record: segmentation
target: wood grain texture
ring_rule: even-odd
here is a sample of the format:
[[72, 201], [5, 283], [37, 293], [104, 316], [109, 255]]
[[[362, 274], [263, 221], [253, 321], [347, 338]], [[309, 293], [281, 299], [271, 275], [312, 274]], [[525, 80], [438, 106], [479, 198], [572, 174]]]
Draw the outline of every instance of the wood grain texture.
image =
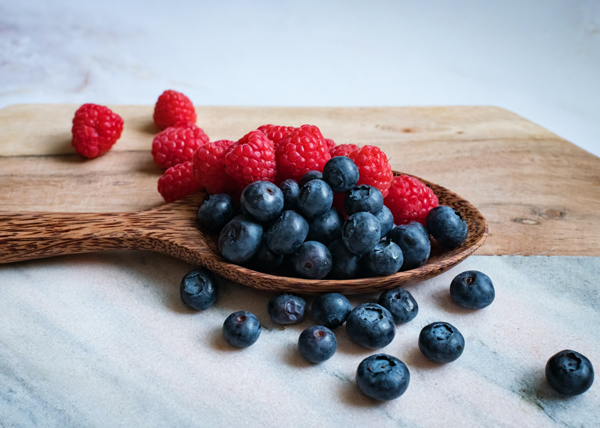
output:
[[[488, 220], [490, 233], [486, 243], [477, 253], [488, 255], [518, 254], [573, 255], [600, 256], [600, 159], [521, 117], [505, 110], [493, 107], [363, 107], [349, 108], [213, 107], [197, 106], [198, 122], [213, 140], [238, 138], [260, 125], [267, 123], [294, 125], [312, 123], [320, 127], [324, 135], [340, 143], [375, 144], [386, 152], [394, 169], [419, 176], [450, 189], [473, 203]], [[77, 105], [14, 105], [0, 111], [0, 211], [43, 211], [104, 212], [133, 211], [159, 206], [162, 201], [156, 190], [156, 182], [161, 170], [153, 165], [149, 149], [156, 130], [152, 122], [152, 106], [109, 106], [125, 119], [125, 129], [122, 137], [109, 153], [95, 160], [86, 160], [74, 153], [70, 145], [70, 125]]]

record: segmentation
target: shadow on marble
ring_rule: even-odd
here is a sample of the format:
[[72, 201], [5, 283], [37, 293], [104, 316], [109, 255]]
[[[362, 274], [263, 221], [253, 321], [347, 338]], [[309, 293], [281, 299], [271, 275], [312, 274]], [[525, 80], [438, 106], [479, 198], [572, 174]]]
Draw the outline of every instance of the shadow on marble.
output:
[[421, 369], [432, 370], [438, 370], [443, 368], [447, 365], [433, 362], [427, 359], [420, 350], [418, 346], [415, 345], [408, 353], [406, 357], [402, 361], [409, 367], [413, 367]]
[[448, 289], [446, 290], [440, 290], [436, 292], [432, 295], [432, 299], [437, 307], [442, 310], [451, 314], [458, 315], [467, 315], [472, 314], [477, 312], [478, 310], [462, 308], [455, 303], [454, 302], [451, 297]]
[[293, 367], [301, 369], [308, 368], [316, 365], [309, 362], [303, 358], [298, 349], [297, 344], [289, 344], [286, 348], [283, 359], [286, 364]]
[[340, 388], [339, 396], [341, 401], [346, 404], [356, 407], [372, 408], [377, 407], [385, 406], [387, 403], [370, 398], [363, 394], [358, 387], [355, 382], [344, 382], [340, 384]]

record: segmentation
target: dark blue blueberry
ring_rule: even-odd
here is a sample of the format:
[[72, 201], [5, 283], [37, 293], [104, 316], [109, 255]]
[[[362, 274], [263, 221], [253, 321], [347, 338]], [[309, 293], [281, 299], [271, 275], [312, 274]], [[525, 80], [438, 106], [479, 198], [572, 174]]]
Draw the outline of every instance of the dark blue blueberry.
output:
[[334, 354], [337, 348], [337, 340], [334, 333], [328, 328], [324, 326], [317, 325], [308, 328], [301, 333], [298, 342], [298, 348], [301, 355], [309, 362], [317, 364], [330, 359]]
[[389, 209], [389, 208], [384, 205], [381, 211], [375, 214], [376, 218], [379, 220], [381, 228], [380, 234], [382, 238], [388, 234], [392, 230], [394, 226], [394, 220], [393, 215]]
[[318, 323], [332, 329], [339, 327], [345, 322], [352, 309], [351, 305], [347, 298], [338, 293], [328, 293], [320, 296], [313, 301], [311, 308], [312, 315]]
[[374, 249], [377, 244], [380, 240], [380, 233], [381, 227], [379, 221], [373, 214], [366, 212], [360, 212], [351, 215], [342, 228], [342, 239], [345, 246], [352, 252], [358, 254], [364, 254], [369, 252]]
[[292, 210], [286, 210], [270, 225], [265, 234], [265, 240], [269, 248], [274, 252], [278, 254], [288, 254], [292, 253], [299, 248], [301, 244], [305, 241], [309, 231], [309, 224], [300, 214]]
[[281, 265], [283, 261], [284, 257], [282, 254], [277, 254], [270, 250], [264, 239], [258, 251], [253, 258], [249, 261], [248, 266], [251, 269], [262, 272], [271, 272], [277, 270]]
[[321, 216], [331, 209], [333, 201], [333, 193], [328, 184], [318, 178], [310, 181], [300, 188], [300, 191], [297, 204], [298, 206], [298, 211], [309, 221]]
[[459, 306], [469, 309], [481, 309], [490, 305], [493, 301], [495, 297], [495, 292], [493, 284], [490, 278], [485, 274], [481, 272], [473, 270], [474, 271], [466, 271], [456, 276], [451, 283], [450, 288], [450, 294], [453, 301]]
[[418, 304], [412, 295], [407, 290], [400, 288], [388, 290], [382, 293], [379, 298], [378, 303], [390, 311], [390, 312], [394, 318], [396, 324], [404, 324], [413, 320], [418, 315]]
[[369, 397], [381, 401], [387, 401], [395, 399], [401, 396], [407, 390], [410, 380], [410, 373], [407, 367], [402, 361], [395, 357], [383, 353], [370, 356], [363, 360], [359, 365], [356, 374], [356, 379], [357, 385], [362, 392]]
[[335, 279], [349, 279], [356, 278], [361, 268], [361, 263], [362, 255], [356, 254], [347, 249], [341, 238], [329, 243], [328, 248], [332, 256], [332, 268], [330, 272], [330, 276]]
[[218, 243], [221, 254], [227, 261], [238, 264], [244, 263], [250, 260], [258, 251], [262, 240], [263, 232], [263, 227], [246, 216], [242, 215], [238, 215], [223, 227], [220, 233]]
[[564, 350], [552, 356], [548, 361], [545, 368], [545, 374], [549, 384], [553, 389], [562, 394], [570, 396], [578, 395], [587, 391], [593, 383], [594, 379], [594, 370], [592, 364], [588, 358], [577, 352], [570, 350]]
[[297, 202], [299, 194], [300, 187], [296, 181], [292, 179], [287, 179], [281, 182], [279, 186], [283, 194], [284, 198], [284, 210], [293, 210], [297, 209]]
[[430, 210], [426, 218], [427, 231], [442, 245], [448, 249], [452, 249], [460, 246], [466, 240], [468, 232], [467, 224], [458, 212], [456, 212], [450, 207], [441, 205]]
[[203, 268], [197, 268], [187, 273], [183, 278], [180, 285], [180, 290], [181, 300], [188, 306], [193, 309], [200, 310], [204, 310], [211, 306], [216, 301], [218, 294], [218, 285], [213, 273]]
[[391, 313], [381, 305], [374, 303], [365, 303], [354, 308], [349, 315], [346, 321], [346, 330], [350, 338], [356, 343], [366, 348], [375, 349], [381, 348], [386, 346], [392, 342], [395, 336], [396, 329], [394, 319]]
[[260, 222], [266, 222], [274, 219], [280, 215], [283, 209], [284, 203], [284, 197], [282, 192], [279, 187], [272, 183], [267, 181], [256, 181], [246, 186], [242, 192], [240, 202], [243, 209], [253, 217]]
[[255, 343], [259, 338], [261, 331], [261, 326], [259, 320], [252, 313], [245, 311], [237, 311], [228, 316], [223, 325], [223, 336], [230, 345], [239, 348], [245, 348]]
[[231, 196], [227, 194], [217, 194], [213, 195], [209, 195], [208, 199], [203, 202], [198, 211], [197, 216], [198, 225], [204, 229], [211, 232], [218, 232], [233, 218], [235, 210]]
[[290, 260], [293, 268], [297, 275], [303, 278], [312, 279], [322, 279], [329, 273], [332, 267], [332, 259], [331, 254], [324, 244], [314, 241], [306, 241], [293, 253]]
[[344, 208], [347, 214], [350, 215], [360, 212], [369, 212], [374, 215], [380, 212], [384, 205], [384, 199], [380, 190], [370, 185], [359, 185], [349, 191], [344, 200]]
[[424, 327], [421, 331], [418, 342], [421, 352], [430, 360], [437, 363], [448, 363], [454, 361], [460, 357], [463, 352], [465, 345], [464, 338], [457, 328], [446, 322], [435, 322]]
[[403, 250], [404, 260], [401, 270], [404, 271], [420, 267], [426, 263], [430, 255], [431, 247], [431, 243], [425, 228], [419, 222], [415, 222], [405, 225], [400, 225], [393, 228], [388, 234], [388, 239], [397, 244]]
[[327, 245], [336, 239], [340, 238], [343, 224], [343, 221], [338, 212], [335, 208], [332, 208], [321, 216], [309, 223], [309, 232], [306, 239], [312, 241], [317, 241]]
[[302, 178], [299, 183], [299, 187], [301, 188], [302, 187], [307, 183], [312, 180], [319, 179], [320, 181], [323, 177], [323, 176], [321, 172], [315, 170], [311, 170], [306, 173], [305, 174]]
[[401, 248], [393, 242], [384, 241], [376, 244], [375, 248], [366, 255], [366, 264], [370, 271], [379, 276], [384, 276], [391, 275], [399, 271], [403, 261], [403, 256]]
[[306, 304], [305, 300], [297, 296], [289, 294], [280, 294], [271, 298], [268, 303], [268, 312], [273, 322], [280, 324], [293, 324], [299, 322], [304, 319], [306, 310]]
[[334, 192], [345, 192], [354, 188], [358, 182], [360, 177], [359, 170], [355, 163], [349, 158], [345, 156], [338, 156], [330, 159], [325, 165], [323, 171], [323, 180], [327, 182]]

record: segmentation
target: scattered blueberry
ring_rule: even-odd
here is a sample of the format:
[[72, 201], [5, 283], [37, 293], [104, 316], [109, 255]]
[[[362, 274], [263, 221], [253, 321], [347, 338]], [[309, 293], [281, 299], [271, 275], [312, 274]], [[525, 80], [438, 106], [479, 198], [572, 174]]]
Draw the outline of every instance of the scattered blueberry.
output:
[[268, 303], [268, 312], [273, 322], [284, 325], [297, 323], [305, 318], [306, 304], [305, 300], [297, 296], [289, 294], [280, 294], [271, 298]]
[[402, 251], [398, 245], [393, 242], [384, 241], [376, 244], [375, 248], [366, 254], [366, 264], [370, 271], [379, 276], [384, 276], [391, 275], [399, 271], [403, 261], [403, 256]]
[[407, 390], [410, 380], [410, 373], [406, 365], [399, 359], [390, 355], [381, 353], [370, 356], [364, 359], [359, 365], [356, 374], [356, 379], [357, 385], [362, 392], [369, 397], [381, 401], [387, 401], [395, 399], [401, 396]]
[[420, 333], [418, 342], [421, 352], [430, 360], [437, 363], [448, 363], [454, 361], [460, 357], [463, 352], [465, 345], [464, 338], [457, 328], [446, 322], [435, 322], [424, 327]]
[[338, 293], [328, 293], [320, 296], [313, 301], [311, 308], [312, 315], [318, 323], [328, 328], [333, 329], [341, 326], [346, 320], [352, 309], [351, 305], [346, 297]]
[[299, 212], [309, 221], [321, 216], [331, 209], [333, 201], [333, 193], [328, 184], [321, 180], [317, 179], [313, 179], [300, 188], [300, 191], [297, 204]]
[[364, 254], [374, 249], [377, 244], [380, 240], [380, 233], [381, 227], [379, 221], [373, 214], [366, 212], [359, 212], [350, 216], [348, 220], [344, 224], [342, 231], [342, 239], [346, 247], [352, 252], [358, 254]]
[[351, 279], [357, 277], [358, 274], [361, 268], [362, 255], [356, 254], [347, 249], [341, 238], [329, 243], [328, 248], [332, 256], [332, 268], [330, 272], [330, 276], [335, 279]]
[[307, 183], [312, 180], [319, 179], [320, 181], [323, 177], [323, 174], [320, 172], [315, 170], [311, 170], [306, 173], [305, 174], [302, 178], [299, 183], [299, 187], [301, 188], [302, 187]]
[[260, 246], [258, 251], [250, 261], [249, 260], [248, 267], [251, 269], [262, 272], [271, 272], [276, 270], [280, 267], [282, 263], [284, 258], [284, 254], [278, 254], [271, 251], [265, 241], [263, 241]]
[[350, 190], [356, 186], [360, 177], [358, 168], [354, 162], [349, 158], [345, 156], [337, 156], [330, 159], [325, 165], [323, 171], [323, 180], [327, 182], [334, 192], [345, 192]]
[[298, 341], [298, 348], [301, 355], [309, 362], [317, 364], [327, 360], [331, 358], [337, 349], [337, 340], [334, 333], [328, 328], [324, 326], [317, 325], [305, 329], [301, 334]]
[[199, 208], [197, 215], [197, 223], [203, 228], [211, 232], [218, 232], [233, 218], [235, 210], [231, 196], [227, 194], [215, 194], [209, 196], [207, 200], [205, 200]]
[[265, 234], [265, 240], [269, 248], [274, 252], [278, 254], [290, 254], [297, 250], [307, 237], [309, 230], [309, 224], [300, 214], [292, 210], [285, 211], [270, 225]]
[[405, 225], [400, 225], [393, 228], [388, 235], [388, 239], [396, 243], [402, 249], [404, 257], [404, 262], [401, 270], [404, 271], [420, 267], [426, 263], [430, 255], [431, 247], [431, 243], [424, 227], [419, 222], [415, 222]]
[[346, 321], [346, 330], [350, 338], [356, 343], [364, 347], [372, 349], [376, 349], [384, 347], [391, 343], [395, 336], [396, 329], [393, 316], [389, 311], [379, 304], [373, 303], [365, 303], [354, 308], [349, 315]]
[[263, 227], [246, 216], [242, 215], [238, 215], [225, 225], [221, 231], [219, 237], [218, 245], [222, 256], [227, 260], [233, 263], [240, 264], [247, 262], [258, 252], [262, 240], [263, 232]]
[[390, 312], [394, 318], [396, 324], [404, 324], [413, 320], [418, 315], [418, 305], [411, 293], [401, 288], [388, 290], [382, 293], [379, 298], [378, 303], [390, 311]]
[[466, 240], [468, 232], [467, 222], [460, 216], [460, 213], [454, 211], [451, 207], [441, 205], [430, 210], [426, 218], [427, 229], [434, 239], [446, 248], [451, 249], [458, 247]]
[[570, 350], [563, 350], [552, 356], [548, 361], [545, 368], [545, 374], [549, 384], [553, 389], [562, 394], [570, 396], [578, 395], [587, 391], [593, 383], [594, 379], [594, 372], [592, 364], [588, 358], [577, 352]]
[[309, 223], [309, 232], [306, 239], [312, 241], [317, 241], [327, 245], [336, 239], [340, 238], [343, 224], [343, 221], [338, 212], [335, 208], [332, 208], [321, 216]]
[[389, 208], [384, 205], [381, 211], [375, 214], [376, 218], [379, 220], [381, 229], [380, 233], [381, 239], [385, 236], [393, 229], [394, 225], [394, 220], [393, 215], [389, 209]]
[[282, 192], [278, 186], [268, 181], [256, 181], [246, 186], [242, 192], [240, 201], [241, 205], [247, 213], [260, 222], [266, 222], [274, 219], [279, 216], [283, 209], [284, 203], [284, 197]]
[[181, 300], [188, 306], [193, 309], [200, 310], [205, 310], [215, 302], [218, 295], [218, 285], [213, 273], [203, 268], [197, 268], [187, 273], [183, 278], [180, 285], [180, 290]]
[[297, 208], [297, 203], [300, 187], [296, 181], [292, 179], [287, 179], [282, 181], [279, 186], [283, 194], [284, 198], [284, 210], [293, 210]]
[[319, 242], [313, 241], [306, 241], [293, 253], [290, 260], [294, 270], [300, 277], [310, 279], [322, 279], [329, 273], [332, 267], [332, 256], [326, 246]]
[[223, 325], [223, 336], [228, 343], [233, 346], [239, 348], [245, 348], [255, 343], [258, 339], [261, 332], [261, 326], [259, 320], [252, 313], [245, 311], [237, 311], [228, 316]]
[[360, 212], [369, 212], [374, 215], [381, 211], [384, 205], [384, 199], [380, 190], [370, 185], [359, 185], [349, 191], [344, 200], [344, 208], [347, 214], [350, 215]]
[[473, 270], [463, 272], [455, 277], [451, 283], [450, 288], [450, 294], [453, 301], [459, 306], [469, 309], [481, 309], [490, 305], [493, 301], [495, 297], [495, 292], [493, 284], [490, 278], [485, 274], [481, 272]]

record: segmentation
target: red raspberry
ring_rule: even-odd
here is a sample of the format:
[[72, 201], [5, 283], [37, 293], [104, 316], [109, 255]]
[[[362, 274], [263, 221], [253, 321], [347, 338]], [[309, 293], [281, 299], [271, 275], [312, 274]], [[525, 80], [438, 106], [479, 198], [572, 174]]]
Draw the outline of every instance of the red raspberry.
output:
[[174, 126], [179, 122], [190, 122], [195, 124], [197, 119], [196, 113], [193, 105], [189, 98], [182, 93], [171, 90], [167, 90], [159, 97], [155, 106], [153, 118], [156, 125], [160, 130], [166, 129], [168, 127]]
[[227, 193], [231, 194], [234, 190], [233, 180], [226, 174], [223, 162], [223, 158], [226, 151], [234, 142], [226, 140], [218, 140], [220, 141], [210, 142], [202, 145], [194, 152], [193, 159], [193, 164], [194, 174], [198, 183], [204, 187], [209, 194]]
[[269, 181], [274, 182], [277, 169], [273, 142], [261, 131], [256, 130], [247, 134], [234, 144], [229, 146], [223, 158], [223, 164], [226, 172], [234, 181], [238, 190], [242, 190], [249, 184], [256, 181]]
[[289, 126], [281, 126], [268, 124], [261, 126], [256, 130], [262, 131], [273, 143], [276, 151], [278, 144], [286, 139], [296, 128]]
[[298, 181], [303, 177], [306, 172], [313, 170], [322, 172], [325, 164], [331, 157], [326, 143], [320, 131], [316, 126], [308, 125], [304, 125], [292, 131], [290, 135], [277, 146], [276, 152], [278, 176], [277, 180], [282, 181], [286, 179], [294, 179]]
[[334, 147], [336, 147], [334, 140], [326, 138], [324, 139], [328, 147], [328, 151], [329, 150], [331, 154], [331, 152]]
[[393, 174], [386, 155], [379, 148], [375, 146], [366, 145], [360, 149], [355, 150], [348, 154], [348, 158], [352, 159], [359, 169], [360, 177], [358, 184], [366, 184], [378, 188], [381, 192], [384, 198], [387, 196], [389, 188], [392, 182]]
[[360, 150], [360, 146], [353, 144], [341, 144], [343, 145], [338, 145], [332, 148], [330, 148], [330, 151], [331, 157], [342, 156], [347, 156], [352, 152], [356, 150]]
[[94, 104], [84, 104], [76, 111], [73, 119], [72, 134], [72, 144], [77, 152], [89, 158], [95, 158], [107, 152], [116, 142], [120, 138], [123, 128], [123, 119], [106, 107]]
[[181, 199], [200, 190], [203, 187], [195, 180], [193, 169], [193, 164], [190, 160], [176, 165], [166, 170], [164, 174], [158, 179], [158, 191], [166, 202], [172, 202], [176, 200]]
[[194, 153], [199, 146], [209, 142], [209, 137], [204, 133], [202, 129], [194, 125], [193, 126], [175, 127], [169, 127], [155, 136], [152, 145], [152, 155], [157, 166], [164, 168], [169, 168], [180, 163], [187, 161], [191, 161]]
[[431, 189], [416, 178], [406, 175], [394, 176], [388, 195], [384, 201], [385, 205], [389, 208], [394, 217], [394, 223], [398, 225], [417, 221], [426, 226], [426, 216], [431, 209], [439, 205], [438, 199]]

